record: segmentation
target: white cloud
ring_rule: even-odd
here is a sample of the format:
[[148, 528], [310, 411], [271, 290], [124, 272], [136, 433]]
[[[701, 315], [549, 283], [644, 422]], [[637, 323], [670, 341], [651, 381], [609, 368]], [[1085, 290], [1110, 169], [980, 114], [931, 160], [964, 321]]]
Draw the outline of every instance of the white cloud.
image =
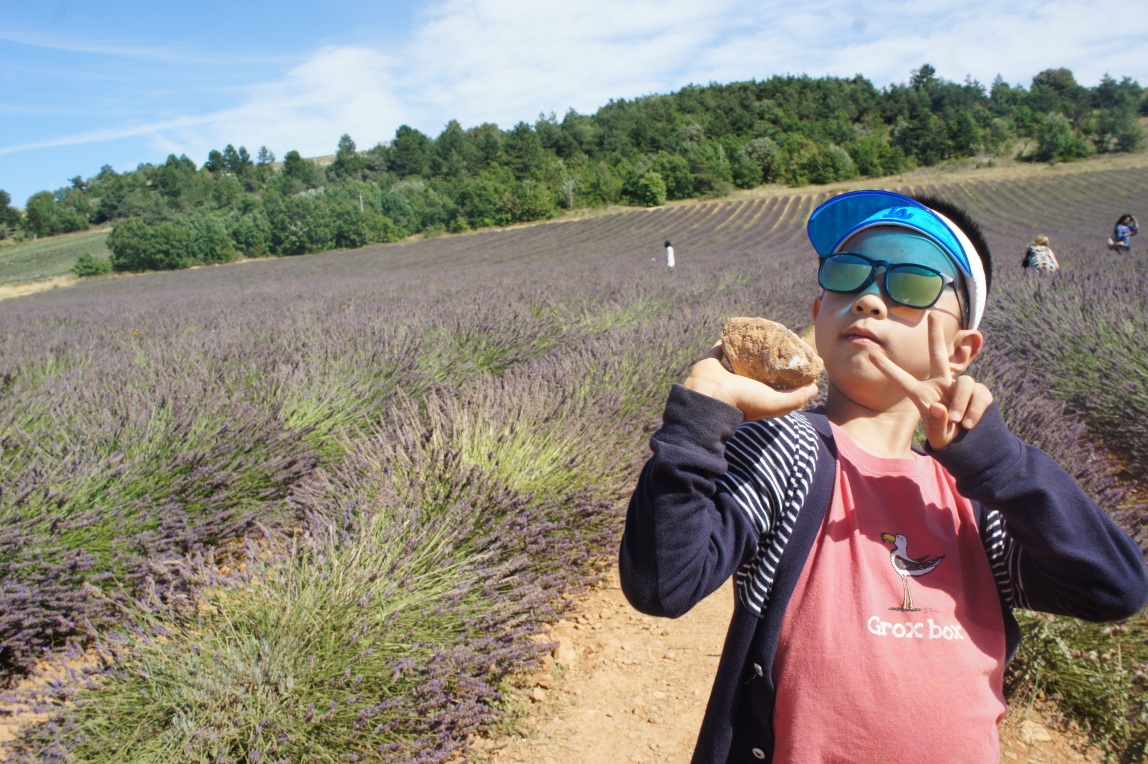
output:
[[[219, 58], [198, 55], [168, 46], [159, 47], [112, 41], [87, 39], [83, 37], [23, 32], [11, 29], [0, 29], [0, 41], [53, 50], [80, 53], [88, 53], [114, 57], [159, 62], [207, 65], [218, 64]], [[266, 57], [230, 56], [228, 62], [282, 64], [288, 61], [288, 57], [282, 56]]]
[[293, 148], [308, 156], [333, 153], [339, 136], [347, 131], [367, 147], [377, 140], [389, 137], [411, 110], [396, 94], [397, 84], [393, 59], [378, 51], [354, 47], [331, 47], [322, 49], [306, 61], [290, 70], [282, 79], [255, 87], [242, 105], [213, 114], [205, 126], [188, 129], [159, 131], [154, 137], [155, 145], [164, 152], [183, 153], [202, 159], [211, 148], [220, 148], [226, 144], [245, 145], [251, 150], [265, 144], [281, 155]]
[[167, 130], [203, 125], [211, 122], [213, 118], [209, 116], [199, 116], [197, 117], [184, 117], [139, 125], [102, 129], [58, 138], [0, 147], [0, 155], [9, 154], [38, 149], [105, 142], [136, 136], [156, 136]]
[[[1123, 34], [1111, 24], [1114, 15], [1138, 19], [1148, 7], [1148, 0], [1097, 3], [1027, 0], [1004, 5], [986, 0], [892, 1], [844, 4], [841, 0], [807, 0], [803, 3], [743, 0], [602, 0], [527, 2], [520, 0], [443, 0], [426, 12], [423, 22], [405, 45], [385, 52], [368, 46], [323, 48], [276, 80], [252, 87], [239, 105], [222, 111], [118, 133], [151, 135], [154, 148], [203, 159], [209, 149], [225, 145], [268, 146], [281, 155], [293, 147], [306, 155], [331, 154], [340, 135], [348, 131], [363, 148], [390, 137], [404, 121], [433, 135], [452, 117], [469, 126], [491, 120], [505, 127], [521, 119], [532, 120], [539, 111], [592, 111], [612, 97], [630, 97], [675, 89], [686, 84], [768, 77], [774, 74], [865, 75], [879, 86], [908, 79], [909, 71], [927, 60], [946, 78], [961, 80], [967, 73], [987, 83], [999, 72], [1010, 82], [1027, 84], [1034, 73], [1048, 67], [1068, 66], [1084, 84], [1094, 84], [1104, 72], [1148, 80], [1148, 45], [1137, 36]], [[35, 144], [52, 145], [108, 139], [97, 133]]]

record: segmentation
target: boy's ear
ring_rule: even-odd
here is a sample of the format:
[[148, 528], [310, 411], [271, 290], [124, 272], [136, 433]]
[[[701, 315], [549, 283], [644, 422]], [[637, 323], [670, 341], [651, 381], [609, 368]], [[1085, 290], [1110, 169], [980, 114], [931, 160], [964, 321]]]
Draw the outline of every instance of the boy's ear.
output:
[[814, 298], [812, 305], [812, 318], [815, 323], [821, 306], [821, 296], [817, 296], [819, 297]]
[[978, 330], [960, 330], [953, 336], [953, 351], [950, 357], [950, 362], [953, 373], [958, 374], [964, 372], [971, 364], [983, 349], [984, 343], [983, 335]]

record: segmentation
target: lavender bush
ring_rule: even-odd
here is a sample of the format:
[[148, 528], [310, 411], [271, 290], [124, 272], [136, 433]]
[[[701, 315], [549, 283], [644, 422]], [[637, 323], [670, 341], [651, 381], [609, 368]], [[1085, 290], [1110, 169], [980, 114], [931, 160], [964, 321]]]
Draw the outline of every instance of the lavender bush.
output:
[[[807, 325], [816, 269], [802, 224], [823, 196], [810, 195], [669, 208], [347, 252], [108, 280], [0, 305], [0, 669], [12, 678], [69, 640], [99, 640], [120, 657], [91, 690], [60, 689], [71, 709], [13, 746], [17, 760], [168, 761], [444, 760], [469, 733], [493, 723], [515, 703], [512, 679], [539, 651], [526, 637], [561, 610], [561, 594], [579, 591], [614, 552], [624, 504], [670, 384], [709, 347], [731, 315], [767, 315], [800, 330]], [[1112, 285], [1137, 279], [1138, 262], [1097, 255], [1112, 216], [1148, 186], [1148, 173], [1128, 171], [1039, 180], [934, 187], [983, 218], [999, 262], [986, 353], [972, 371], [991, 385], [1014, 431], [1052, 453], [1101, 504], [1133, 531], [1145, 521], [1110, 472], [1124, 427], [1064, 386], [1062, 356], [1025, 355], [1040, 336], [1048, 347], [1073, 349], [1071, 330], [1143, 320], [1143, 301]], [[1038, 283], [1016, 264], [1033, 232], [1050, 234], [1067, 273]], [[1142, 347], [1116, 333], [1104, 355], [1115, 363]], [[674, 239], [679, 265], [670, 275], [657, 258], [664, 238]], [[1096, 314], [1072, 308], [1097, 289], [1112, 304]], [[1044, 299], [1034, 314], [1035, 294], [1078, 294], [1079, 300]], [[219, 578], [223, 561], [245, 572]]]

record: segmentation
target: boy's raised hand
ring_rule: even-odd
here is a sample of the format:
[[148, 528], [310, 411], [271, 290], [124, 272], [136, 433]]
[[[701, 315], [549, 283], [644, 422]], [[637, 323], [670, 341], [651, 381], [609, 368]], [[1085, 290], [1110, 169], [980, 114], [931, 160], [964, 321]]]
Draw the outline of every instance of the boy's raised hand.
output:
[[927, 439], [934, 450], [938, 450], [952, 443], [960, 433], [961, 429], [973, 429], [994, 399], [987, 387], [967, 375], [953, 377], [942, 321], [938, 314], [930, 312], [927, 318], [929, 334], [930, 371], [928, 379], [919, 380], [896, 364], [883, 353], [873, 353], [870, 357], [875, 366], [901, 388], [918, 409], [925, 426]]
[[704, 358], [693, 365], [683, 385], [691, 389], [722, 401], [741, 410], [748, 421], [784, 416], [800, 408], [817, 395], [818, 389], [816, 383], [792, 390], [780, 391], [752, 379], [733, 374], [721, 363], [722, 345], [718, 341]]

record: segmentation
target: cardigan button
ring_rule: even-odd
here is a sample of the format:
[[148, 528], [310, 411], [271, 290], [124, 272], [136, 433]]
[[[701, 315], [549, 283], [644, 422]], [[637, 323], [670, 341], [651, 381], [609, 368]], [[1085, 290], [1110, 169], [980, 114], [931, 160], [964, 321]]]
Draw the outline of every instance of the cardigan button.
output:
[[760, 760], [765, 760], [765, 753], [762, 749], [758, 748], [753, 748], [752, 753], [754, 757]]
[[762, 677], [764, 673], [762, 668], [760, 664], [754, 662], [753, 667], [755, 672], [757, 676]]

